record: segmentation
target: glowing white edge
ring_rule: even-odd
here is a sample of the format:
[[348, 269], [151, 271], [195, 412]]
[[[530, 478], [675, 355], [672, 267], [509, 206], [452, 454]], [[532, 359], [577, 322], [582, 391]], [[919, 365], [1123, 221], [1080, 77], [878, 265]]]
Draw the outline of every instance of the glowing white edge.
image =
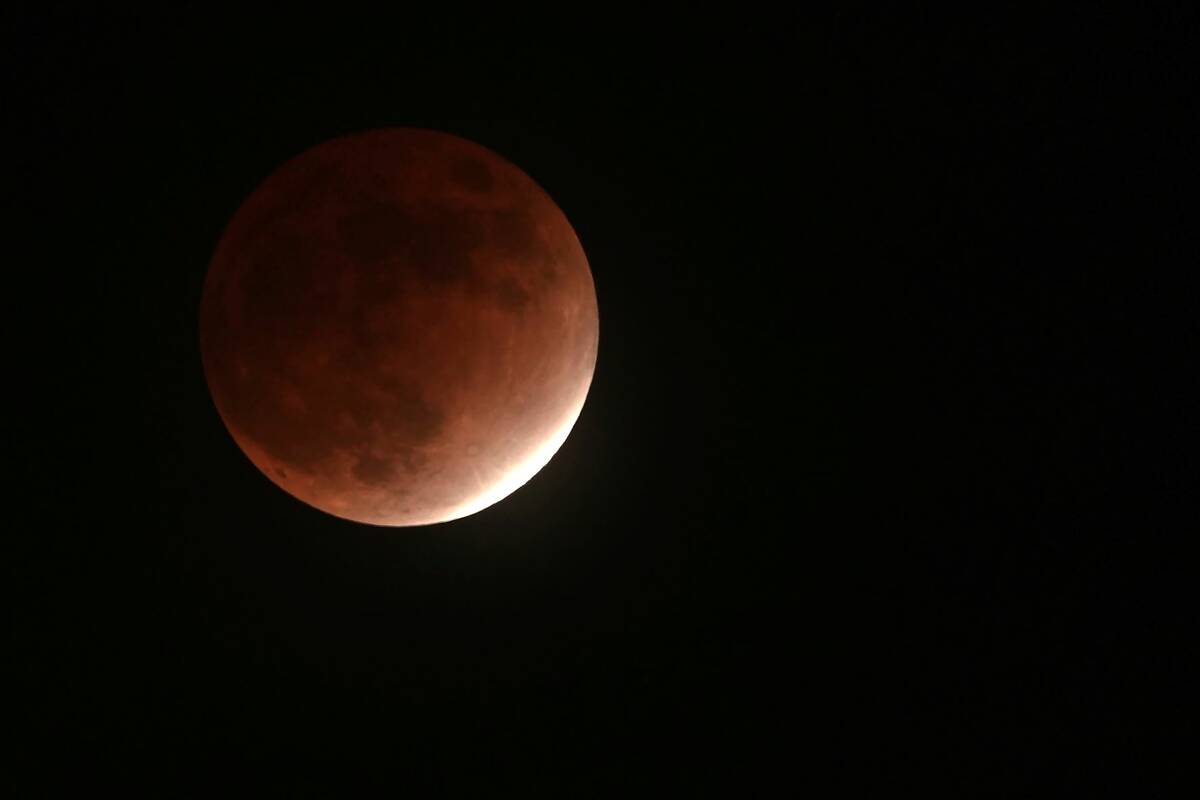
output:
[[583, 401], [581, 400], [555, 433], [543, 442], [533, 453], [485, 491], [454, 509], [443, 521], [450, 521], [474, 514], [500, 501], [524, 485], [550, 461], [568, 437], [582, 411]]

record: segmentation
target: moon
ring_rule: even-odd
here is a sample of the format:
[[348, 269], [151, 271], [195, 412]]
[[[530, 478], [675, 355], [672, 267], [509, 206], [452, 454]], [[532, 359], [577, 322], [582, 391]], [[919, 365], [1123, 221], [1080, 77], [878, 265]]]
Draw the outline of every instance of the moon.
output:
[[445, 522], [476, 513], [509, 495], [536, 474], [561, 447], [579, 416], [593, 377], [598, 345], [598, 310], [593, 277], [580, 242], [561, 209], [527, 174], [482, 146], [447, 133], [393, 127], [328, 140], [284, 163], [243, 202], [222, 234], [207, 272], [198, 317], [203, 370], [219, 416], [239, 447], [269, 480], [302, 502], [343, 519], [380, 526], [413, 526]]

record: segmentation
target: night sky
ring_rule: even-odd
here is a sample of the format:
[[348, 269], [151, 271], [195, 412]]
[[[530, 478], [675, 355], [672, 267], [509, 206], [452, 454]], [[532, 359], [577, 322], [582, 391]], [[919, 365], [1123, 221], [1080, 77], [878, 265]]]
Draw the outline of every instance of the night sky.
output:
[[[1193, 180], [1181, 156], [1195, 141], [1184, 120], [1196, 83], [1173, 41], [1191, 28], [1167, 10], [1155, 18], [947, 18], [924, 12], [652, 18], [601, 7], [544, 19], [514, 8], [496, 16], [328, 13], [300, 20], [176, 12], [153, 16], [11, 11], [5, 73], [19, 145], [10, 150], [10, 179], [35, 239], [12, 319], [37, 321], [9, 339], [35, 407], [15, 435], [33, 443], [18, 469], [36, 490], [9, 500], [37, 510], [11, 526], [16, 716], [17, 797], [53, 796], [69, 784], [157, 796], [354, 796], [351, 785], [413, 796], [751, 796], [949, 788], [959, 797], [1065, 795], [1097, 782], [1152, 788], [1183, 776], [1197, 730], [1180, 700], [1196, 635], [1185, 592], [1183, 544], [1195, 531], [1194, 397], [1175, 384], [1194, 364], [1195, 315], [1169, 313], [1170, 300], [1198, 295], [1177, 270], [1195, 259]], [[317, 512], [275, 488], [243, 455], [219, 421], [200, 367], [197, 314], [205, 271], [224, 226], [247, 195], [282, 162], [331, 137], [388, 125], [438, 129], [481, 143], [519, 166], [549, 193], [577, 230], [595, 279], [600, 312], [600, 352], [590, 395], [572, 435], [548, 466], [507, 500], [459, 522], [413, 529], [368, 528]]]

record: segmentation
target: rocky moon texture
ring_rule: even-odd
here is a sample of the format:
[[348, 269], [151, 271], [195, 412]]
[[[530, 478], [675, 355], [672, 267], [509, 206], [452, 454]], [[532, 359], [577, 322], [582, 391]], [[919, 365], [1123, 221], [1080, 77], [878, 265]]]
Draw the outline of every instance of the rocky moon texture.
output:
[[374, 525], [403, 526], [442, 522], [474, 513], [508, 495], [540, 470], [564, 441], [582, 408], [592, 377], [598, 346], [598, 312], [592, 276], [580, 242], [560, 209], [527, 175], [497, 155], [464, 139], [430, 131], [391, 128], [334, 139], [299, 155], [268, 177], [239, 208], [220, 240], [207, 275], [200, 311], [201, 349], [205, 374], [219, 414], [238, 445], [268, 478], [304, 503], [340, 517]]

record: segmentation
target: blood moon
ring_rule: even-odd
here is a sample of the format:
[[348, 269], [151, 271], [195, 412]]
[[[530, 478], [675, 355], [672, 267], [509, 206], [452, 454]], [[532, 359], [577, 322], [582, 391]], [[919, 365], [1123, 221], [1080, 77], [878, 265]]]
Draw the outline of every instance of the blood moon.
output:
[[374, 525], [407, 526], [442, 522], [472, 514], [504, 498], [538, 472], [562, 445], [581, 411], [593, 375], [598, 343], [598, 312], [593, 279], [580, 243], [563, 213], [540, 187], [518, 168], [482, 146], [448, 134], [414, 129], [382, 129], [336, 138], [302, 153], [271, 174], [239, 208], [220, 239], [205, 281], [200, 311], [200, 342], [204, 371], [218, 412], [237, 444], [269, 479], [299, 500], [338, 517]]

